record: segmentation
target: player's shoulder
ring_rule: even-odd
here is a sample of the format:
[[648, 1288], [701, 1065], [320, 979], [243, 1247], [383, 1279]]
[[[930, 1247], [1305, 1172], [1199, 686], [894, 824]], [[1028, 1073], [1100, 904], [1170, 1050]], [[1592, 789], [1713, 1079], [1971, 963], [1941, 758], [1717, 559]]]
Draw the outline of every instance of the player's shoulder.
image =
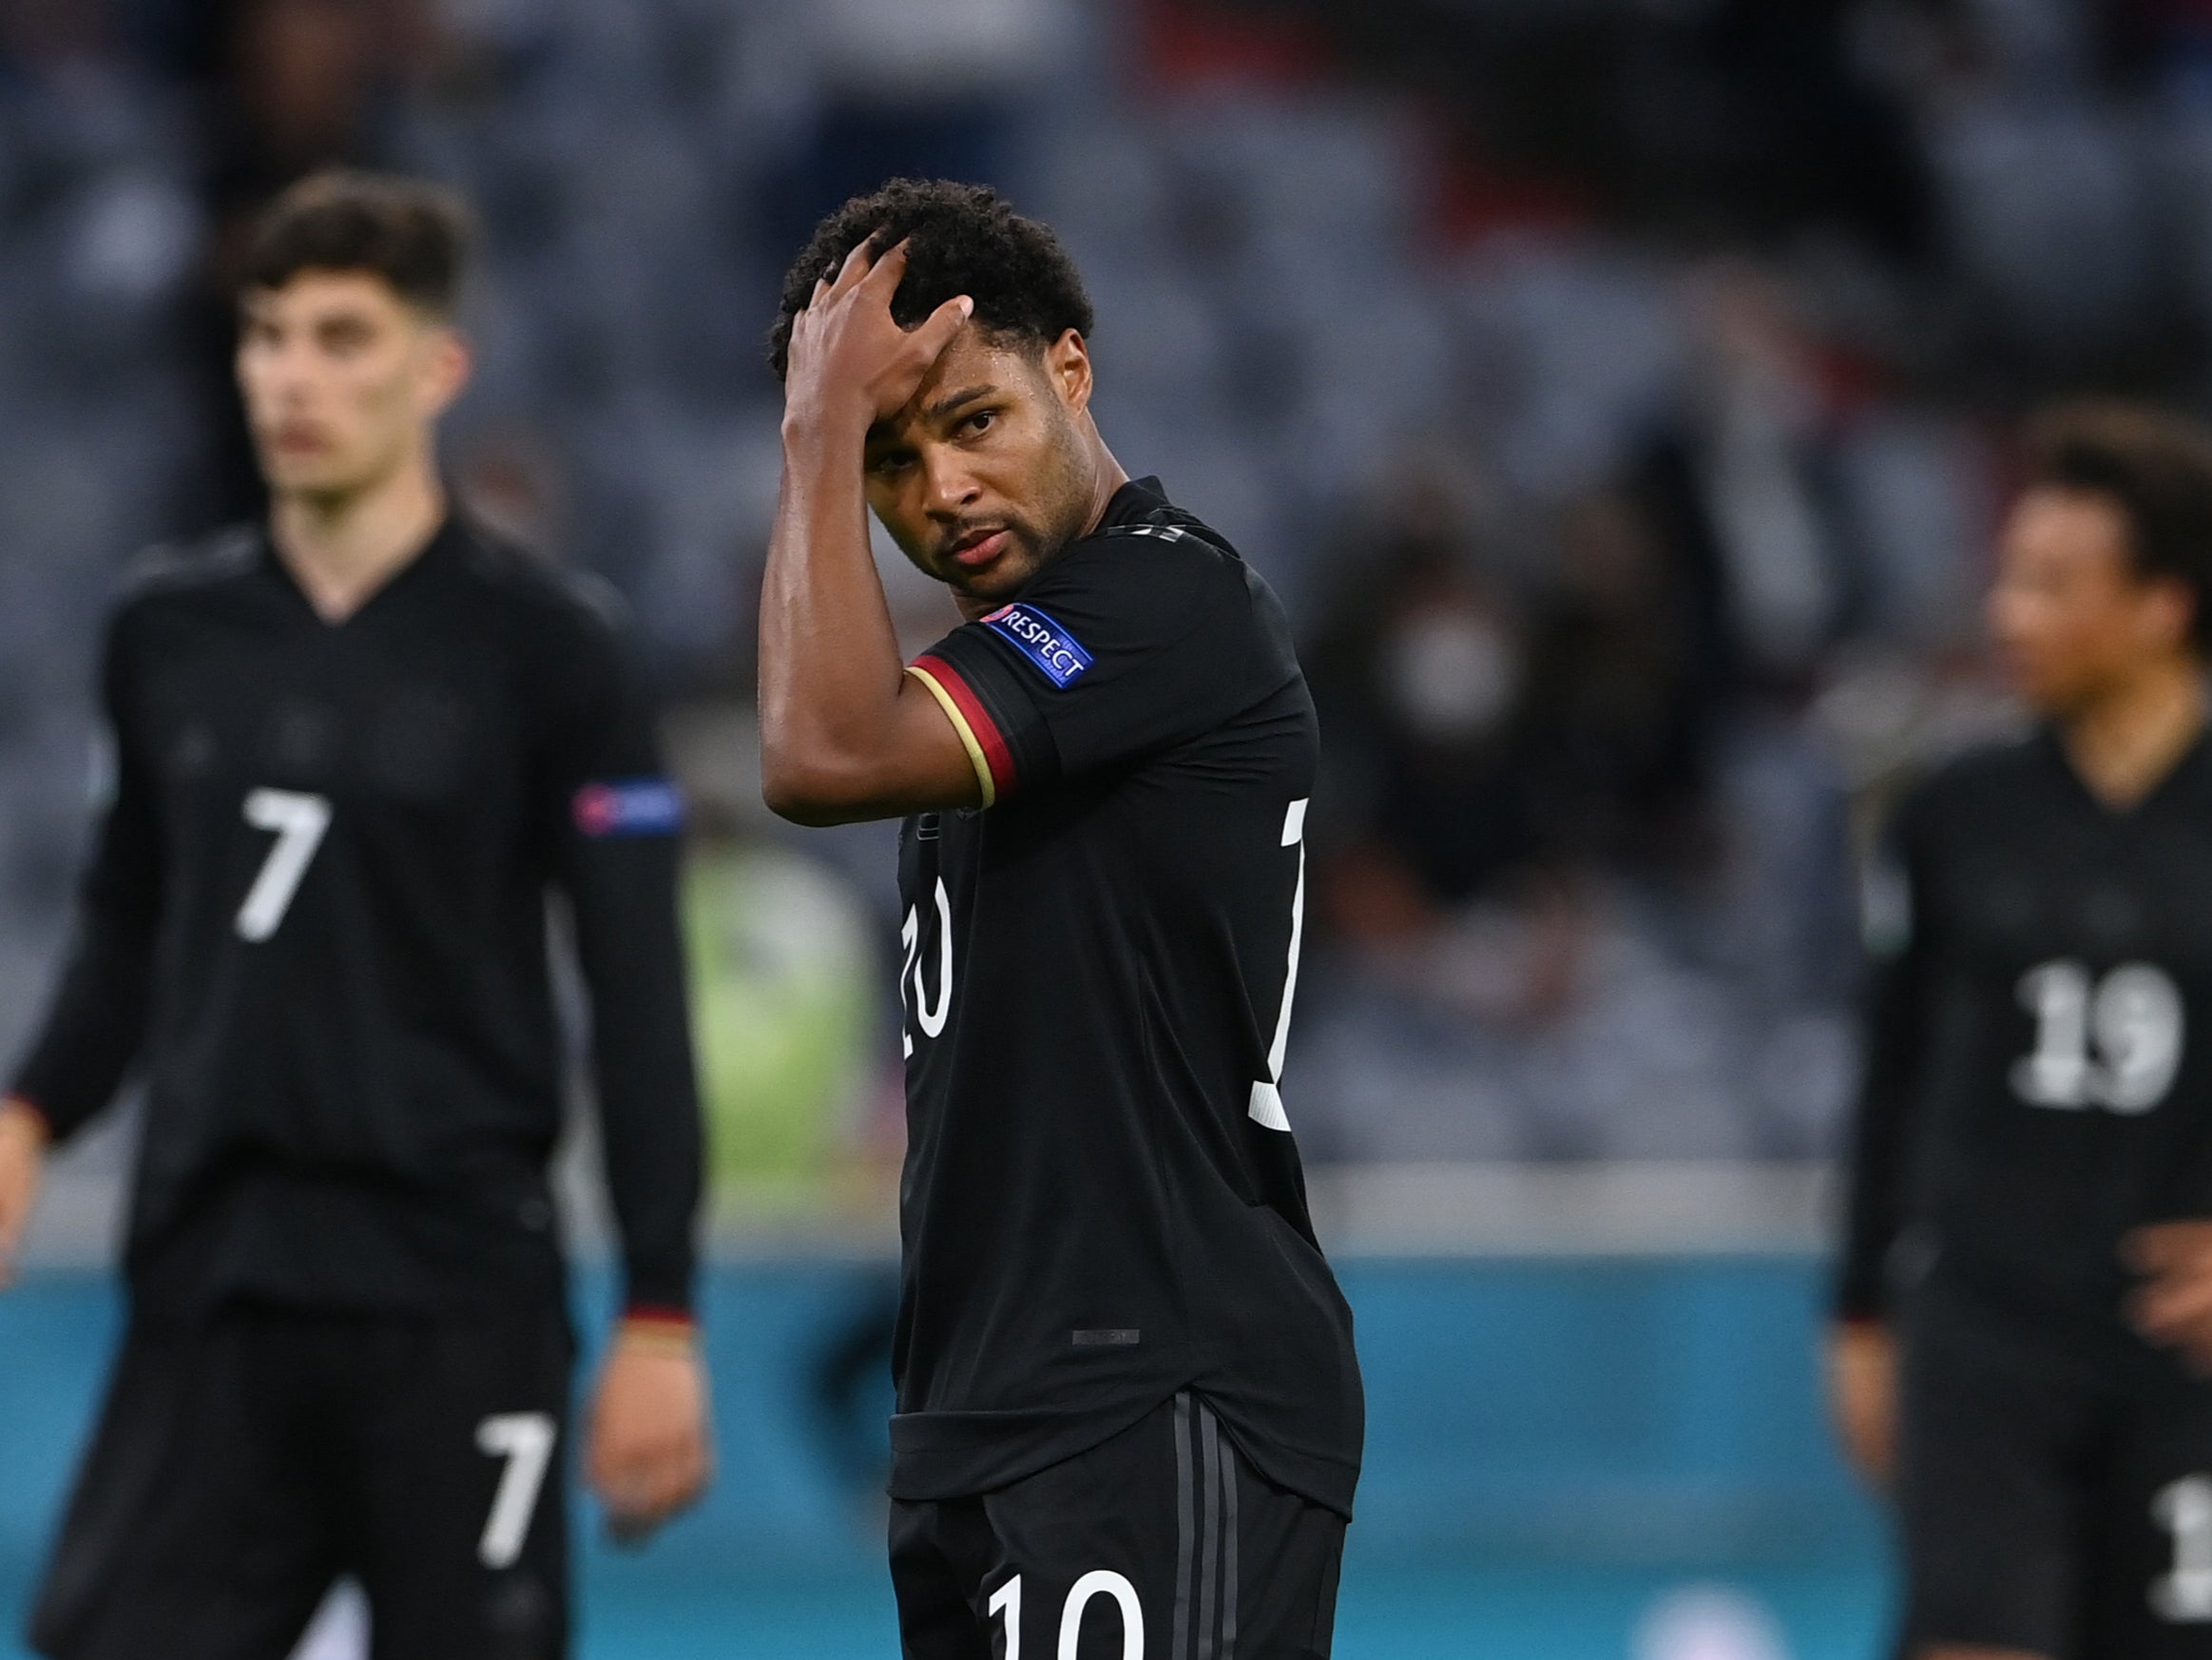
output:
[[1191, 587], [1224, 586], [1246, 589], [1258, 579], [1228, 537], [1194, 513], [1168, 501], [1157, 479], [1133, 480], [1106, 521], [1085, 541], [1089, 546], [1154, 574], [1170, 577]]
[[1039, 586], [1097, 595], [1146, 611], [1171, 613], [1197, 620], [1275, 609], [1273, 594], [1227, 537], [1197, 515], [1169, 502], [1156, 478], [1135, 480], [1119, 492], [1105, 522], [1068, 550]]
[[112, 607], [118, 617], [144, 608], [191, 600], [252, 579], [264, 549], [261, 533], [255, 526], [240, 523], [194, 539], [155, 544], [127, 559], [114, 586]]
[[628, 635], [631, 626], [627, 608], [615, 587], [595, 573], [568, 567], [472, 524], [464, 524], [459, 541], [459, 556], [469, 579], [498, 608], [513, 616], [524, 629], [568, 641], [579, 639], [610, 643]]

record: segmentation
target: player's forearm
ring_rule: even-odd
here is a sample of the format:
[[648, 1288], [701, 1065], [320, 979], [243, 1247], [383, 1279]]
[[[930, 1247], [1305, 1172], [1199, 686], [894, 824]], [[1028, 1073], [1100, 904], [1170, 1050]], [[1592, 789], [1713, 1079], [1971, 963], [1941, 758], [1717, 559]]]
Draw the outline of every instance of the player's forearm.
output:
[[1837, 1274], [1830, 1316], [1839, 1324], [1879, 1323], [1888, 1318], [1888, 1262], [1895, 1236], [1885, 1232], [1879, 1236], [1866, 1235], [1846, 1242]]
[[1843, 1238], [1835, 1291], [1834, 1311], [1838, 1320], [1849, 1322], [1875, 1321], [1887, 1315], [1891, 1258], [1904, 1225], [1906, 1121], [1903, 1105], [1906, 1095], [1901, 1079], [1879, 1075], [1872, 1077], [1858, 1109], [1844, 1204]]
[[1922, 1084], [1921, 977], [1918, 957], [1909, 955], [1878, 964], [1867, 988], [1863, 1023], [1865, 1071], [1853, 1119], [1843, 1215], [1843, 1246], [1836, 1291], [1836, 1313], [1846, 1321], [1878, 1319], [1886, 1312], [1892, 1254], [1907, 1220], [1913, 1110]]
[[617, 1031], [600, 1039], [599, 1077], [604, 1164], [625, 1266], [624, 1307], [631, 1313], [683, 1314], [692, 1307], [696, 1270], [698, 1221], [702, 1188], [703, 1137], [679, 986], [664, 1016], [626, 1010], [604, 997], [594, 998], [599, 1008], [633, 1017], [615, 1021]]
[[152, 999], [152, 931], [129, 918], [87, 917], [47, 1019], [6, 1092], [38, 1111], [53, 1140], [63, 1140], [98, 1114], [109, 1102], [142, 1048]]
[[786, 421], [782, 487], [764, 580], [760, 629], [760, 685], [764, 790], [772, 807], [788, 818], [835, 820], [879, 794], [887, 769], [884, 744], [902, 693], [904, 666], [869, 541], [860, 465], [865, 425], [855, 415], [819, 415]]
[[589, 991], [606, 1181], [625, 1263], [625, 1307], [663, 1314], [682, 1314], [691, 1307], [703, 1161], [703, 1140], [688, 1020], [689, 1002], [678, 909], [678, 849], [673, 838], [639, 838], [593, 843], [577, 851], [566, 878], [574, 914], [579, 967]]

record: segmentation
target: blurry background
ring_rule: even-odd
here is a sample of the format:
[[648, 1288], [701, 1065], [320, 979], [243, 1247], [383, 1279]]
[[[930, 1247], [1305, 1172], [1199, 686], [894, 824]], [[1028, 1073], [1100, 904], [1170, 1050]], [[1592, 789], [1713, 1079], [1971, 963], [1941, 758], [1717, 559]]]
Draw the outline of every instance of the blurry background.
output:
[[[1874, 1655], [1889, 1592], [1877, 1523], [1827, 1450], [1815, 1387], [1827, 1169], [1852, 1087], [1853, 849], [1896, 779], [2007, 719], [1979, 660], [1975, 607], [2013, 418], [2041, 396], [2091, 387], [2212, 401], [2212, 5], [2205, 0], [0, 0], [0, 1050], [12, 1050], [42, 1005], [82, 844], [92, 641], [110, 581], [133, 550], [256, 511], [256, 484], [227, 382], [229, 276], [242, 224], [274, 188], [335, 160], [421, 170], [465, 188], [487, 227], [476, 386], [451, 429], [449, 470], [479, 514], [627, 593], [664, 680], [678, 762], [700, 803], [689, 907], [716, 1148], [718, 1260], [707, 1300], [725, 1457], [718, 1496], [644, 1558], [588, 1557], [584, 1655], [879, 1655], [894, 1644], [877, 1540], [899, 1106], [890, 1015], [891, 839], [881, 828], [796, 833], [763, 815], [754, 777], [748, 636], [777, 471], [779, 397], [760, 351], [781, 268], [819, 213], [898, 171], [988, 180], [1063, 232], [1094, 289], [1100, 421], [1118, 455], [1232, 536], [1291, 605], [1328, 734], [1309, 949], [1286, 1094], [1361, 1327], [1375, 1421], [1339, 1653], [1717, 1660]], [[18, 1615], [113, 1330], [106, 1262], [130, 1135], [125, 1112], [60, 1161], [27, 1287], [0, 1300], [0, 1618]], [[917, 647], [952, 613], [892, 560], [894, 604]], [[578, 1169], [584, 1254], [600, 1234]]]

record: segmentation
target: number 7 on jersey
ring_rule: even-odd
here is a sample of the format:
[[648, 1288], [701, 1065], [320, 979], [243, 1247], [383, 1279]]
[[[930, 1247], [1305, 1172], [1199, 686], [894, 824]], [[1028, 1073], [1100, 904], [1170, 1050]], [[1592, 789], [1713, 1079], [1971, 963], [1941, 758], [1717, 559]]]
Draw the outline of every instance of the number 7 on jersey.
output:
[[276, 839], [237, 916], [236, 930], [247, 942], [260, 943], [271, 938], [280, 925], [331, 822], [332, 809], [329, 800], [321, 795], [262, 788], [248, 793], [243, 804], [243, 818], [253, 828], [276, 833]]

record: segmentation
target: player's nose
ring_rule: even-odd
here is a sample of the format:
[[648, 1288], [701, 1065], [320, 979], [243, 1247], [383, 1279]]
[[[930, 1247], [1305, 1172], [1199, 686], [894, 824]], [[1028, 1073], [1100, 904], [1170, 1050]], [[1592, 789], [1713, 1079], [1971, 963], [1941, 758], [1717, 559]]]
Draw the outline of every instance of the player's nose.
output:
[[957, 454], [941, 452], [923, 456], [922, 476], [925, 494], [924, 507], [933, 516], [958, 517], [980, 497], [980, 489]]

